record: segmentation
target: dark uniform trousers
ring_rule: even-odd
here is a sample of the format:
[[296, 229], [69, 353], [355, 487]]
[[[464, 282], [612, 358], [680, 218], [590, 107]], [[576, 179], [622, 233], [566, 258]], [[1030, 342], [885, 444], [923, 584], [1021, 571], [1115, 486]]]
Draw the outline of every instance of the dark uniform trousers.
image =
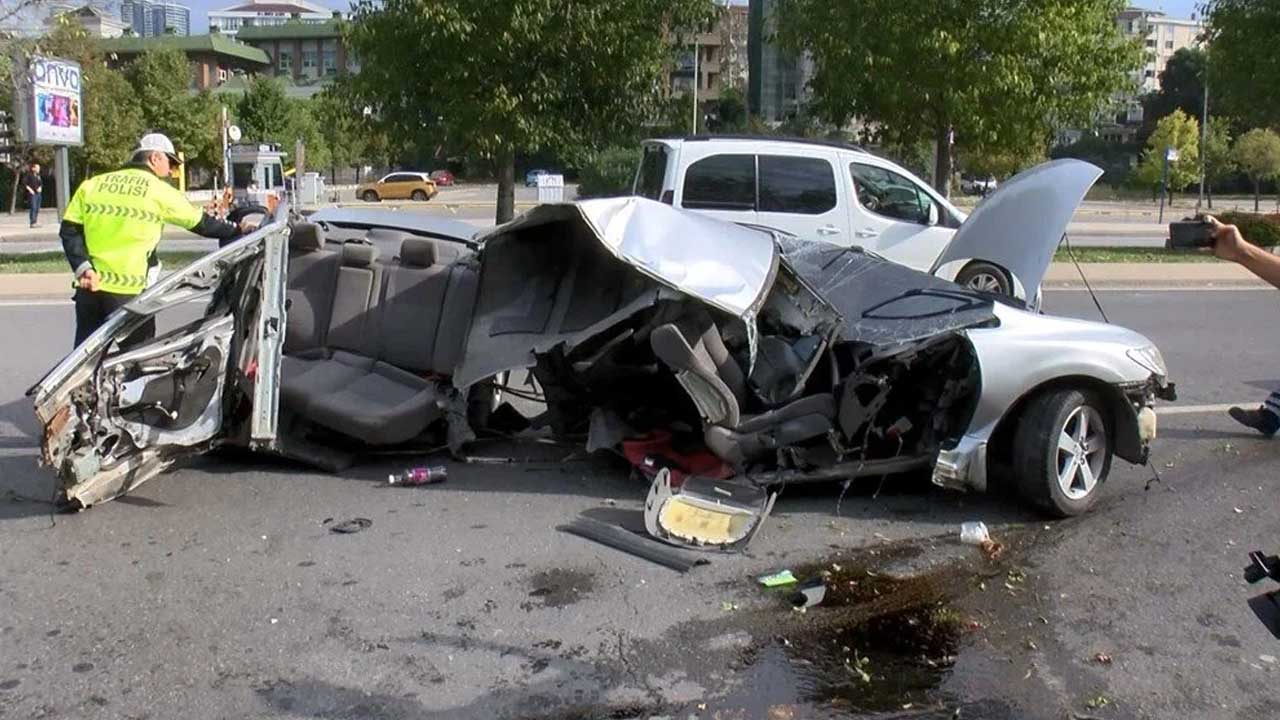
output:
[[[136, 295], [119, 294], [101, 291], [94, 292], [81, 288], [76, 290], [74, 296], [76, 319], [76, 332], [75, 343], [77, 347], [98, 329], [114, 311], [124, 306], [137, 297]], [[156, 329], [154, 317], [150, 317], [120, 342], [120, 349], [129, 349], [155, 338]]]

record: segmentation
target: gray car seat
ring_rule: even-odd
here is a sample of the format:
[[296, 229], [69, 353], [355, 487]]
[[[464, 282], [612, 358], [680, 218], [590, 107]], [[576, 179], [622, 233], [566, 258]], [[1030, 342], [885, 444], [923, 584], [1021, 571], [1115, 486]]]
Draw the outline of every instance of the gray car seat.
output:
[[828, 393], [807, 396], [766, 412], [750, 415], [742, 413], [748, 395], [746, 377], [725, 346], [718, 329], [707, 313], [698, 313], [678, 321], [658, 326], [650, 336], [651, 347], [659, 359], [675, 372], [676, 378], [688, 393], [705, 422], [704, 439], [710, 451], [725, 461], [739, 465], [764, 456], [781, 447], [824, 435], [831, 430], [835, 409], [834, 397]]

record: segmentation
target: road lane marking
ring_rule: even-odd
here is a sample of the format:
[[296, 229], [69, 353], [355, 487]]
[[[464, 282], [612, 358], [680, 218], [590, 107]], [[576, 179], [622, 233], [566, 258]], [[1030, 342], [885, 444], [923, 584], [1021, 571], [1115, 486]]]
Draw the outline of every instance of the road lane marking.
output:
[[70, 306], [74, 305], [74, 301], [63, 299], [58, 300], [52, 299], [28, 299], [26, 300], [0, 300], [0, 308], [39, 307], [62, 306]]
[[13, 458], [33, 456], [38, 456], [40, 453], [40, 446], [30, 446], [28, 447], [6, 448], [0, 448], [0, 458]]
[[[1094, 293], [1112, 293], [1116, 292], [1131, 293], [1156, 292], [1249, 292], [1266, 291], [1275, 292], [1275, 288], [1269, 285], [1204, 286], [1137, 286], [1115, 286], [1093, 287]], [[1046, 293], [1061, 292], [1088, 292], [1088, 288], [1082, 286], [1064, 286], [1060, 287], [1048, 286], [1043, 287]]]
[[1176, 415], [1199, 414], [1222, 413], [1233, 407], [1239, 407], [1252, 408], [1260, 405], [1261, 401], [1246, 402], [1223, 404], [1214, 404], [1179, 406], [1160, 406], [1155, 408], [1158, 415]]

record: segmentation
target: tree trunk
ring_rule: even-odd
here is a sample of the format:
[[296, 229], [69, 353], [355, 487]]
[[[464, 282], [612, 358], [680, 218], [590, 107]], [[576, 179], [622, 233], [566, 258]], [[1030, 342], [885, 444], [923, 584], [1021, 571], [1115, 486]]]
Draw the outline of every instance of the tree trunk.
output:
[[1260, 179], [1254, 179], [1255, 191], [1255, 200], [1254, 211], [1255, 213], [1259, 212], [1260, 194]]
[[937, 129], [934, 185], [936, 190], [946, 199], [950, 200], [950, 182], [953, 164], [951, 141], [951, 126], [945, 122]]
[[1206, 187], [1205, 189], [1208, 209], [1211, 210], [1213, 209], [1213, 202], [1212, 189], [1210, 184], [1206, 183]]
[[504, 149], [499, 152], [497, 160], [498, 185], [496, 215], [495, 219], [498, 224], [508, 222], [514, 217], [515, 173], [515, 158], [514, 149]]

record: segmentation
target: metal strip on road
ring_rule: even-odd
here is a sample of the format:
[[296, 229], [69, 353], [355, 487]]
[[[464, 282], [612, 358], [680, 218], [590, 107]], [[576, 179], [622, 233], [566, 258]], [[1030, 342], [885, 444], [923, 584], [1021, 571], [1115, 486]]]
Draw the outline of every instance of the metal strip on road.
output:
[[1233, 407], [1243, 407], [1248, 408], [1255, 407], [1261, 404], [1260, 399], [1255, 401], [1234, 403], [1179, 406], [1164, 406], [1155, 408], [1157, 415], [1180, 415], [1222, 413]]

